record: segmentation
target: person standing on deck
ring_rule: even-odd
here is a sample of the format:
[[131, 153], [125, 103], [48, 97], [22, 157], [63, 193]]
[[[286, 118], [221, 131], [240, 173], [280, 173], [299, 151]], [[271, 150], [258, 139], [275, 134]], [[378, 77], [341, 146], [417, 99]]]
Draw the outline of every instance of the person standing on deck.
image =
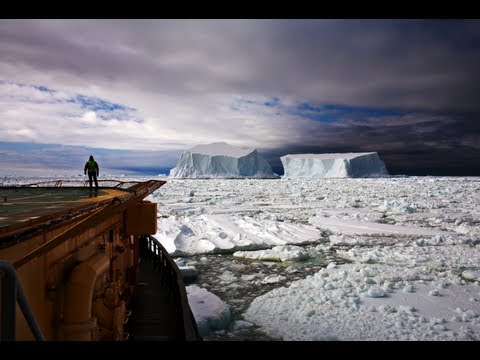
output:
[[95, 186], [97, 190], [98, 188], [98, 183], [97, 178], [99, 175], [99, 168], [98, 164], [94, 159], [92, 155], [91, 155], [85, 165], [84, 170], [84, 174], [86, 175], [88, 170], [88, 173], [90, 189], [92, 189], [92, 180], [95, 182]]

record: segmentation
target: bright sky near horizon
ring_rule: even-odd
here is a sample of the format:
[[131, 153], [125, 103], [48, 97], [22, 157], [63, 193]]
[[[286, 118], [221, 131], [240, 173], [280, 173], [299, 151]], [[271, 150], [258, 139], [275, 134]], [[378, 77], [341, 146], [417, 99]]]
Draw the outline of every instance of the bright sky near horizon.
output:
[[224, 141], [235, 146], [258, 148], [275, 170], [281, 169], [279, 156], [289, 153], [355, 152], [377, 151], [391, 173], [443, 175], [480, 175], [480, 126], [478, 122], [480, 107], [477, 98], [480, 76], [477, 65], [480, 60], [480, 23], [475, 20], [393, 20], [185, 19], [125, 19], [81, 20], [1, 19], [0, 27], [0, 167], [10, 172], [49, 169], [72, 171], [81, 168], [91, 152], [104, 168], [145, 172], [174, 166], [181, 152], [196, 145]]

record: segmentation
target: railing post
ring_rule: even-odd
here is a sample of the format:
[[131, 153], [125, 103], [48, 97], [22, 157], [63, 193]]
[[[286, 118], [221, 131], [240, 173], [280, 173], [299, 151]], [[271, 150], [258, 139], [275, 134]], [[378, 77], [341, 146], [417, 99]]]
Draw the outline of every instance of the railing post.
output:
[[37, 322], [29, 306], [15, 270], [11, 264], [5, 261], [0, 259], [0, 269], [3, 273], [1, 280], [1, 302], [0, 316], [1, 314], [0, 339], [3, 341], [14, 341], [16, 336], [16, 304], [18, 304], [36, 340], [44, 341], [45, 339]]
[[1, 312], [0, 316], [1, 320], [1, 338], [0, 336], [1, 341], [14, 341], [16, 334], [16, 306], [17, 290], [15, 282], [15, 279], [5, 274], [1, 278]]

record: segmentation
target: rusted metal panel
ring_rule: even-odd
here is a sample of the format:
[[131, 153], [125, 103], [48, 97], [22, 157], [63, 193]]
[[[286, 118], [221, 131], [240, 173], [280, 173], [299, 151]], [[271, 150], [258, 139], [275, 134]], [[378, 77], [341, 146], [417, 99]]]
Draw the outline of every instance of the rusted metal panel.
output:
[[126, 213], [125, 227], [125, 231], [126, 235], [152, 235], [156, 234], [157, 230], [157, 204], [147, 201], [142, 201], [144, 202], [134, 204], [128, 207]]

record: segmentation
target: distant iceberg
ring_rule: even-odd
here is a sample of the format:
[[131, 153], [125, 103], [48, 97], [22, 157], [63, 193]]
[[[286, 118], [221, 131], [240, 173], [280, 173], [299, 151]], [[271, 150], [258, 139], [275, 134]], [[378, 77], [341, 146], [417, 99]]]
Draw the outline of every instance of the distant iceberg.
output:
[[285, 155], [280, 158], [284, 168], [284, 177], [288, 178], [291, 177], [332, 178], [341, 177], [378, 177], [389, 176], [385, 165], [376, 152], [369, 152], [367, 153], [335, 153], [313, 154], [293, 154]]
[[176, 167], [170, 170], [170, 177], [179, 178], [211, 178], [215, 177], [230, 178], [241, 178], [245, 177], [258, 178], [279, 178], [272, 170], [270, 165], [263, 157], [259, 155], [256, 149], [244, 147], [236, 147], [223, 142], [218, 142], [205, 145], [199, 145], [183, 152], [177, 163]]

